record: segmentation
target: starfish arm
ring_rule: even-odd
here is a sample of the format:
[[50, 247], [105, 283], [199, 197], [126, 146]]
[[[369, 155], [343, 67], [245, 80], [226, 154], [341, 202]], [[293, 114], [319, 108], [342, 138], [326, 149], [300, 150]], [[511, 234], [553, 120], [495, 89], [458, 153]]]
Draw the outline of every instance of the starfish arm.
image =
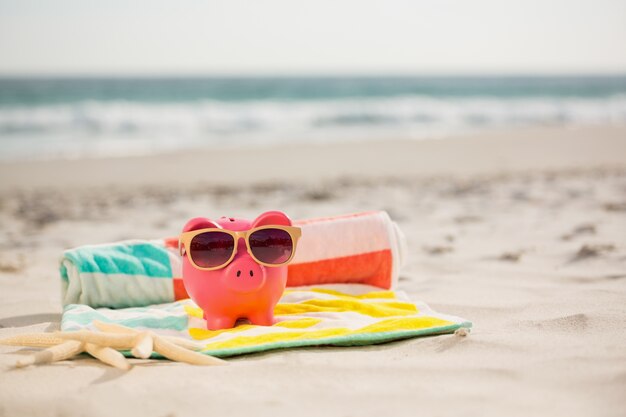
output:
[[[116, 324], [110, 323], [105, 323], [101, 321], [95, 320], [93, 323], [96, 328], [102, 332], [134, 334], [138, 333], [139, 331], [128, 327]], [[164, 339], [184, 348], [196, 351], [201, 349], [203, 347], [197, 343], [183, 338], [172, 336], [158, 336]]]
[[28, 334], [21, 334], [6, 338], [0, 340], [0, 345], [17, 346], [40, 347], [44, 348], [60, 344], [67, 341], [53, 334], [55, 333], [30, 333]]
[[88, 343], [110, 347], [116, 349], [132, 349], [135, 343], [135, 334], [118, 334], [80, 330], [82, 331], [64, 332], [58, 332], [56, 333], [60, 338]]
[[125, 370], [129, 370], [131, 367], [131, 365], [125, 357], [118, 351], [108, 347], [103, 346], [99, 346], [89, 343], [85, 343], [85, 351], [94, 357], [107, 364], [119, 369]]
[[145, 359], [149, 358], [152, 353], [153, 349], [153, 339], [152, 335], [148, 332], [137, 333], [137, 335], [135, 338], [135, 344], [131, 350], [131, 352], [136, 358], [140, 358]]
[[165, 357], [171, 360], [197, 365], [219, 365], [226, 364], [227, 362], [217, 358], [189, 350], [179, 346], [158, 336], [153, 336], [154, 344], [154, 350]]
[[202, 345], [193, 341], [178, 337], [170, 336], [165, 336], [161, 335], [159, 337], [176, 345], [192, 351], [198, 351], [202, 349]]
[[34, 364], [49, 363], [64, 360], [72, 357], [84, 351], [84, 344], [80, 341], [70, 340], [61, 344], [53, 346], [18, 360], [16, 363], [16, 367], [23, 367]]

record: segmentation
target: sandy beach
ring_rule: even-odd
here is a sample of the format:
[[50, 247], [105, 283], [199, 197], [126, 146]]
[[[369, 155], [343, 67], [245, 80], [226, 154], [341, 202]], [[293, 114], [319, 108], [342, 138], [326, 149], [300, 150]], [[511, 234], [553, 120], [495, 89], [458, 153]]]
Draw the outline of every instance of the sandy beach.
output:
[[399, 288], [438, 311], [467, 318], [475, 324], [470, 337], [444, 336], [421, 338], [361, 348], [308, 348], [237, 357], [224, 367], [196, 367], [163, 361], [146, 363], [139, 360], [129, 373], [113, 369], [86, 356], [48, 366], [12, 369], [21, 349], [0, 347], [0, 415], [83, 416], [312, 415], [363, 416], [397, 415], [536, 416], [622, 416], [626, 405], [626, 167], [626, 126], [532, 128], [426, 141], [390, 141], [185, 152], [155, 156], [57, 161], [5, 162], [0, 167], [0, 338], [26, 331], [56, 330], [62, 313], [57, 259], [65, 248], [132, 238], [158, 238], [177, 235], [187, 218], [198, 216], [254, 216], [267, 209], [280, 209], [297, 219], [375, 209], [388, 211], [408, 237], [409, 261], [401, 274]]

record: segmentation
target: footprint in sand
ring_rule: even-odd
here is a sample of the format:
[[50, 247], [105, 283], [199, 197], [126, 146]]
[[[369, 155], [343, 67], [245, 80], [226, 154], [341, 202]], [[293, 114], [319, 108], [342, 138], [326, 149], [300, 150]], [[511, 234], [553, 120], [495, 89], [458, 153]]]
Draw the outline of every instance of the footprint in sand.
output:
[[20, 254], [16, 256], [9, 257], [5, 256], [0, 257], [0, 273], [15, 273], [20, 272], [24, 270], [26, 266], [24, 255]]
[[591, 276], [574, 276], [565, 278], [566, 281], [571, 282], [577, 284], [591, 284], [596, 283], [600, 281], [612, 281], [624, 279], [626, 278], [626, 274], [605, 274], [607, 275]]
[[603, 205], [604, 210], [611, 212], [626, 212], [626, 202], [608, 202]]
[[596, 226], [591, 223], [585, 223], [576, 227], [568, 233], [561, 236], [561, 240], [567, 241], [571, 240], [576, 237], [583, 235], [595, 235], [597, 231]]
[[459, 215], [461, 216], [457, 216], [452, 220], [457, 224], [465, 224], [478, 223], [483, 221], [484, 220], [482, 217], [473, 215]]
[[423, 248], [424, 252], [425, 252], [430, 255], [440, 255], [452, 252], [455, 249], [451, 246], [441, 245], [436, 245], [434, 246], [424, 246]]
[[607, 253], [612, 252], [616, 249], [615, 245], [611, 244], [583, 244], [578, 251], [570, 261], [571, 262], [575, 262], [584, 260], [592, 258], [596, 258], [601, 256]]
[[522, 256], [526, 253], [523, 249], [518, 251], [505, 252], [496, 258], [499, 261], [516, 263], [520, 261]]
[[330, 200], [336, 197], [331, 191], [323, 189], [312, 189], [305, 192], [302, 197], [308, 201], [312, 201], [317, 202]]
[[520, 261], [523, 256], [527, 253], [527, 250], [518, 250], [514, 251], [507, 251], [503, 252], [499, 255], [486, 257], [482, 259], [493, 261], [516, 263]]
[[522, 327], [537, 328], [542, 330], [555, 331], [564, 331], [568, 332], [575, 331], [583, 331], [589, 327], [589, 317], [585, 314], [580, 313], [578, 314], [569, 315], [552, 319], [540, 320], [530, 320], [521, 322]]

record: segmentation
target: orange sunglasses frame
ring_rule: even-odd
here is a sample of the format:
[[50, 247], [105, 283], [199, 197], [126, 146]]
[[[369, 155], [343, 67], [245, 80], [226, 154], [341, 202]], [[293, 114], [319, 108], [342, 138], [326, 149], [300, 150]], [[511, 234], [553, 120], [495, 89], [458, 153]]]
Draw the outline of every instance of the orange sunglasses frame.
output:
[[[210, 228], [200, 229], [182, 233], [179, 239], [179, 252], [181, 256], [187, 256], [192, 265], [197, 269], [208, 271], [215, 270], [223, 268], [231, 262], [237, 253], [239, 239], [243, 238], [245, 242], [247, 251], [252, 258], [259, 264], [270, 267], [277, 267], [286, 265], [292, 260], [295, 254], [298, 241], [301, 236], [301, 228], [293, 226], [271, 225], [265, 225], [244, 231], [234, 231], [216, 228]], [[234, 241], [234, 245], [232, 253], [228, 260], [219, 266], [211, 267], [201, 267], [196, 264], [190, 253], [186, 248], [190, 246], [192, 240], [195, 236], [209, 232], [218, 232], [227, 234], [233, 237]], [[249, 236], [255, 232], [266, 229], [276, 229], [286, 231], [290, 236], [293, 243], [293, 249], [291, 255], [288, 260], [280, 264], [269, 264], [261, 261], [255, 257], [250, 248], [249, 240]]]

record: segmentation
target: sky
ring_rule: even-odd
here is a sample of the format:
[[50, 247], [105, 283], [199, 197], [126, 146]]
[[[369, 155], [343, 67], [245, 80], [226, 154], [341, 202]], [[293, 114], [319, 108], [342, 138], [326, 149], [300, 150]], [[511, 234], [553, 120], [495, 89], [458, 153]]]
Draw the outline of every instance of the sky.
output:
[[426, 74], [525, 74], [626, 73], [626, 0], [430, 0], [256, 0], [105, 0], [0, 0], [0, 74], [23, 75], [117, 75], [203, 74], [208, 75]]

